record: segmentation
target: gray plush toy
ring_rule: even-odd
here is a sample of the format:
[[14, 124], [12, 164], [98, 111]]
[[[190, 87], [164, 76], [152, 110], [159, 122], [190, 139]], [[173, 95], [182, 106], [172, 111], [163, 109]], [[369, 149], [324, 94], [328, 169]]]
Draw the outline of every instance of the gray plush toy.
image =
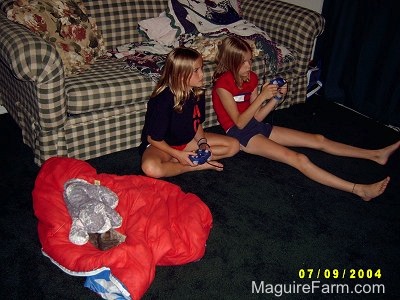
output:
[[82, 245], [88, 242], [89, 238], [89, 233], [104, 233], [111, 229], [120, 227], [122, 223], [122, 218], [114, 209], [118, 203], [118, 196], [108, 188], [97, 184], [92, 184], [82, 179], [73, 179], [66, 182], [64, 186], [64, 198], [69, 212], [72, 219], [72, 225], [69, 236], [69, 240], [73, 243], [78, 245]]

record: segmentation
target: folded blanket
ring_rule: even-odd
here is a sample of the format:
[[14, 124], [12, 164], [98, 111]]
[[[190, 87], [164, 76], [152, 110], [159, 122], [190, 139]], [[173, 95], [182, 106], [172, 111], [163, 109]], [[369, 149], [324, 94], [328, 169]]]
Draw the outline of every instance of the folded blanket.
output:
[[280, 65], [286, 57], [292, 55], [288, 49], [273, 42], [266, 32], [241, 17], [239, 2], [236, 0], [220, 0], [208, 1], [186, 0], [168, 0], [168, 10], [167, 14], [171, 19], [172, 27], [176, 27], [181, 34], [195, 34], [210, 38], [215, 38], [224, 37], [228, 35], [235, 35], [245, 39], [254, 41], [257, 49], [261, 50], [266, 57], [270, 67], [270, 71], [275, 74], [279, 65]]
[[164, 65], [167, 53], [172, 50], [156, 41], [146, 41], [148, 42], [136, 43], [131, 43], [120, 46], [108, 52], [107, 55], [110, 58], [123, 59], [127, 64], [123, 67], [128, 70], [132, 70], [138, 72], [145, 77], [154, 81], [154, 82], [158, 82]]
[[212, 1], [182, 0], [168, 0], [168, 10], [157, 17], [140, 21], [137, 29], [149, 39], [145, 42], [122, 45], [108, 53], [109, 56], [127, 61], [126, 69], [136, 71], [155, 82], [159, 80], [166, 56], [174, 47], [181, 46], [193, 48], [202, 53], [204, 61], [214, 61], [221, 40], [230, 35], [241, 37], [249, 42], [253, 49], [253, 57], [264, 56], [272, 74], [276, 74], [279, 65], [294, 58], [292, 54], [288, 49], [273, 42], [266, 32], [242, 18], [238, 0], [216, 0]]

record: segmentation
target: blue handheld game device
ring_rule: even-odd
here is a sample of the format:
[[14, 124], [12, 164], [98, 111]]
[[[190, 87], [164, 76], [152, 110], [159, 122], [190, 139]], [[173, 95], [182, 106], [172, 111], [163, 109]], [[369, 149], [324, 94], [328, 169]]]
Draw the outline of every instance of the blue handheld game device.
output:
[[279, 86], [277, 87], [281, 87], [286, 84], [286, 82], [283, 78], [279, 77], [276, 78], [271, 80], [270, 83], [270, 84], [274, 84]]
[[211, 152], [208, 150], [207, 150], [200, 149], [196, 150], [196, 155], [190, 155], [189, 158], [195, 165], [200, 165], [205, 163], [209, 160], [211, 156]]
[[[278, 85], [278, 89], [279, 88], [286, 84], [286, 82], [283, 78], [279, 77], [276, 78], [271, 80], [270, 83], [271, 84]], [[275, 97], [274, 95], [274, 99], [277, 101], [281, 101], [282, 100], [282, 96], [280, 96], [276, 95]]]

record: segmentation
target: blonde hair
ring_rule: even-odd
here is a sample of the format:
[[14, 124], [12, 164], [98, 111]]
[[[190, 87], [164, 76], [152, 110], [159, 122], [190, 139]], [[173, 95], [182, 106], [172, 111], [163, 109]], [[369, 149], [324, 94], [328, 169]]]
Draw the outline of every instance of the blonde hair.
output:
[[167, 87], [169, 87], [174, 95], [174, 110], [180, 113], [185, 102], [189, 98], [192, 91], [198, 100], [200, 96], [204, 91], [200, 88], [196, 87], [191, 88], [189, 85], [190, 78], [193, 73], [193, 68], [195, 61], [203, 57], [200, 53], [194, 49], [182, 47], [178, 47], [171, 51], [167, 56], [161, 77], [154, 90], [151, 97], [154, 97], [163, 91]]
[[248, 42], [240, 38], [233, 36], [229, 36], [223, 40], [218, 49], [218, 52], [216, 56], [217, 67], [216, 68], [213, 77], [213, 83], [217, 80], [219, 76], [228, 71], [230, 71], [234, 77], [235, 82], [239, 88], [242, 86], [243, 79], [239, 76], [239, 71], [243, 62], [244, 56], [247, 52], [253, 53], [252, 49]]

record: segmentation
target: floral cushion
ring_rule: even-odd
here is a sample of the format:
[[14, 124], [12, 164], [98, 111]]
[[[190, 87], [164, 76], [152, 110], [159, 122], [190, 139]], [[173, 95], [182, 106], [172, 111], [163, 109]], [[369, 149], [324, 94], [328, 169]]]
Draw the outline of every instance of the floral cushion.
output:
[[[221, 37], [211, 38], [206, 38], [202, 36], [197, 36], [192, 40], [190, 40], [185, 43], [184, 46], [192, 48], [196, 50], [202, 54], [203, 60], [210, 61], [214, 62], [216, 58], [218, 52], [218, 48], [225, 36]], [[245, 39], [248, 42], [252, 49], [253, 57], [256, 57], [262, 54], [261, 50], [257, 48], [256, 44], [253, 40]]]
[[103, 39], [94, 19], [89, 16], [83, 4], [80, 0], [38, 0], [34, 1], [22, 0], [17, 0], [7, 12], [8, 18], [25, 26], [55, 46], [62, 59], [66, 76], [70, 76], [81, 72], [86, 69], [94, 62], [96, 58], [106, 53]]

